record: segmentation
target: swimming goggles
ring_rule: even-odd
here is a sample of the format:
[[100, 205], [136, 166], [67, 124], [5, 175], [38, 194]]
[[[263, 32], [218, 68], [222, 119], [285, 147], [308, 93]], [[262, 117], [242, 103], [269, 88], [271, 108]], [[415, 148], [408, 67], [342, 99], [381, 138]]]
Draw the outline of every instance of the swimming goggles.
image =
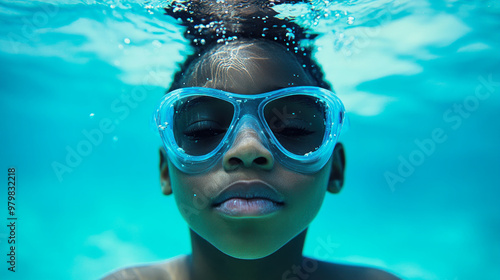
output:
[[169, 159], [181, 171], [187, 173], [200, 173], [208, 171], [218, 163], [223, 155], [230, 149], [239, 133], [243, 128], [251, 128], [256, 132], [262, 143], [281, 164], [291, 170], [301, 173], [316, 173], [328, 162], [333, 152], [338, 136], [345, 121], [345, 109], [340, 99], [331, 91], [317, 87], [301, 86], [281, 89], [265, 93], [250, 95], [237, 94], [210, 88], [193, 87], [177, 89], [166, 94], [161, 101], [154, 115], [153, 121], [160, 134]]

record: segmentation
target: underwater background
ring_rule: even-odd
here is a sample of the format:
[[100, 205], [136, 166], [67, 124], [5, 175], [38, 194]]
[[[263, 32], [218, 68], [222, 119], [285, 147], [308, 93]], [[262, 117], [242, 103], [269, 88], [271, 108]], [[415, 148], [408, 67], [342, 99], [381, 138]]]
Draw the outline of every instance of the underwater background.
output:
[[[327, 261], [375, 266], [391, 272], [404, 279], [454, 280], [471, 279], [493, 280], [500, 279], [500, 99], [500, 1], [398, 0], [354, 1], [311, 1], [307, 3], [275, 5], [274, 10], [321, 35], [315, 41], [315, 56], [348, 111], [351, 127], [342, 137], [347, 156], [346, 185], [339, 195], [327, 195], [320, 212], [309, 228], [304, 254]], [[176, 20], [165, 15], [163, 9], [170, 1], [9, 1], [1, 0], [0, 5], [0, 171], [3, 177], [0, 199], [0, 279], [96, 279], [120, 267], [162, 260], [190, 252], [188, 228], [178, 211], [173, 197], [161, 195], [159, 179], [159, 138], [150, 126], [152, 112], [171, 81], [178, 65], [191, 51]], [[15, 214], [10, 216], [8, 206], [8, 168], [15, 168]], [[8, 271], [10, 247], [13, 237], [15, 241], [15, 272]], [[14, 236], [9, 225], [9, 218], [16, 217]]]

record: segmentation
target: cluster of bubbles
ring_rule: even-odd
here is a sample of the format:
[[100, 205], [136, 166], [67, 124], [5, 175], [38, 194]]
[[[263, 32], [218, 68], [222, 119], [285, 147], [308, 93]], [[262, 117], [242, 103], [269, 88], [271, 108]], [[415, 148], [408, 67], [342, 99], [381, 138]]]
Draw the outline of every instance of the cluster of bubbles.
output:
[[223, 43], [227, 43], [242, 37], [249, 37], [254, 38], [261, 37], [277, 41], [285, 42], [288, 46], [297, 45], [296, 39], [297, 35], [297, 25], [287, 19], [281, 19], [275, 16], [279, 13], [272, 8], [278, 6], [276, 2], [291, 2], [289, 1], [264, 1], [260, 0], [248, 1], [220, 0], [215, 2], [211, 1], [172, 1], [170, 5], [165, 9], [168, 14], [179, 20], [179, 22], [187, 27], [186, 34], [195, 46], [208, 44], [212, 42]]
[[314, 40], [317, 36], [334, 33], [335, 42], [339, 42], [345, 48], [352, 38], [346, 38], [344, 30], [353, 26], [357, 19], [348, 11], [355, 7], [363, 6], [363, 0], [340, 0], [336, 1], [326, 0], [273, 0], [269, 1], [259, 0], [224, 0], [210, 1], [192, 0], [188, 1], [182, 0], [171, 0], [166, 8], [166, 13], [177, 19], [181, 25], [186, 26], [185, 36], [194, 47], [201, 48], [212, 43], [227, 43], [245, 37], [256, 38], [260, 37], [278, 42], [297, 55], [307, 57], [314, 49]]
[[286, 18], [295, 22], [306, 29], [311, 30], [317, 33], [325, 33], [331, 31], [335, 27], [353, 25], [355, 21], [355, 17], [348, 11], [354, 1], [330, 1], [326, 0], [316, 1], [312, 0], [310, 1], [304, 1], [303, 3], [283, 4], [275, 6], [274, 9], [280, 13], [276, 17], [282, 18]]
[[[337, 37], [341, 37], [343, 29], [353, 26], [356, 20], [352, 13], [347, 11], [359, 2], [364, 0], [339, 0], [335, 1], [325, 0], [220, 0], [214, 1], [192, 0], [188, 1], [182, 0], [172, 0], [164, 9], [166, 13], [176, 19], [185, 29], [184, 36], [194, 48], [194, 53], [198, 55], [214, 44], [228, 44], [232, 41], [245, 38], [254, 39], [260, 38], [275, 41], [297, 56], [304, 69], [313, 75], [317, 81], [322, 81], [322, 73], [313, 60], [312, 54], [316, 49], [314, 42], [317, 37], [326, 34], [333, 34]], [[321, 86], [329, 88], [326, 83], [320, 82]]]
[[158, 127], [159, 130], [164, 131], [168, 126], [169, 125], [168, 122], [164, 122], [163, 124], [159, 124]]

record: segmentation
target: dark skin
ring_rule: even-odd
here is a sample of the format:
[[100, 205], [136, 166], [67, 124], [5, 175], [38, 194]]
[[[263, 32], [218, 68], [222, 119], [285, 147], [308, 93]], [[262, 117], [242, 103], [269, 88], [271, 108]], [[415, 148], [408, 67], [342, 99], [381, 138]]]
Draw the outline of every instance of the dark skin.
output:
[[[302, 255], [307, 228], [316, 215], [327, 192], [337, 193], [341, 190], [344, 180], [345, 158], [343, 146], [338, 142], [328, 164], [316, 173], [307, 175], [288, 170], [276, 161], [251, 130], [243, 131], [223, 157], [220, 164], [202, 174], [185, 174], [178, 170], [161, 151], [160, 173], [163, 194], [174, 195], [179, 208], [199, 206], [193, 198], [193, 193], [200, 195], [201, 189], [208, 190], [204, 194], [211, 196], [211, 190], [219, 190], [235, 180], [258, 178], [271, 184], [284, 195], [286, 206], [275, 215], [248, 219], [228, 219], [219, 215], [210, 206], [198, 207], [196, 215], [181, 211], [190, 228], [192, 253], [167, 262], [121, 270], [103, 279], [130, 279], [241, 280], [307, 279], [311, 280], [340, 279], [399, 279], [383, 271], [371, 268], [335, 264], [307, 258]], [[296, 59], [280, 46], [263, 42], [222, 47], [220, 52], [210, 58], [202, 57], [192, 69], [192, 74], [183, 81], [185, 86], [210, 87], [241, 94], [255, 94], [291, 86], [315, 86], [314, 82], [298, 63]]]

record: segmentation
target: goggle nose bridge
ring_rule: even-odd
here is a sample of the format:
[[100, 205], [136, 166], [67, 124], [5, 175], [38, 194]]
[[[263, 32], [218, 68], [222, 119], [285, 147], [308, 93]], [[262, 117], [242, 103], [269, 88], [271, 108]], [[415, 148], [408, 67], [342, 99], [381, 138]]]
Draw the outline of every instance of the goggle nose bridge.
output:
[[255, 109], [251, 114], [248, 110], [248, 107], [238, 112], [238, 116], [236, 116], [234, 126], [230, 128], [230, 134], [227, 141], [230, 141], [228, 149], [232, 147], [238, 139], [241, 133], [244, 133], [244, 130], [249, 129], [255, 132], [255, 133], [262, 145], [268, 149], [270, 148], [270, 142], [264, 131], [264, 126], [261, 121], [258, 115], [257, 108], [259, 106], [251, 106]]

